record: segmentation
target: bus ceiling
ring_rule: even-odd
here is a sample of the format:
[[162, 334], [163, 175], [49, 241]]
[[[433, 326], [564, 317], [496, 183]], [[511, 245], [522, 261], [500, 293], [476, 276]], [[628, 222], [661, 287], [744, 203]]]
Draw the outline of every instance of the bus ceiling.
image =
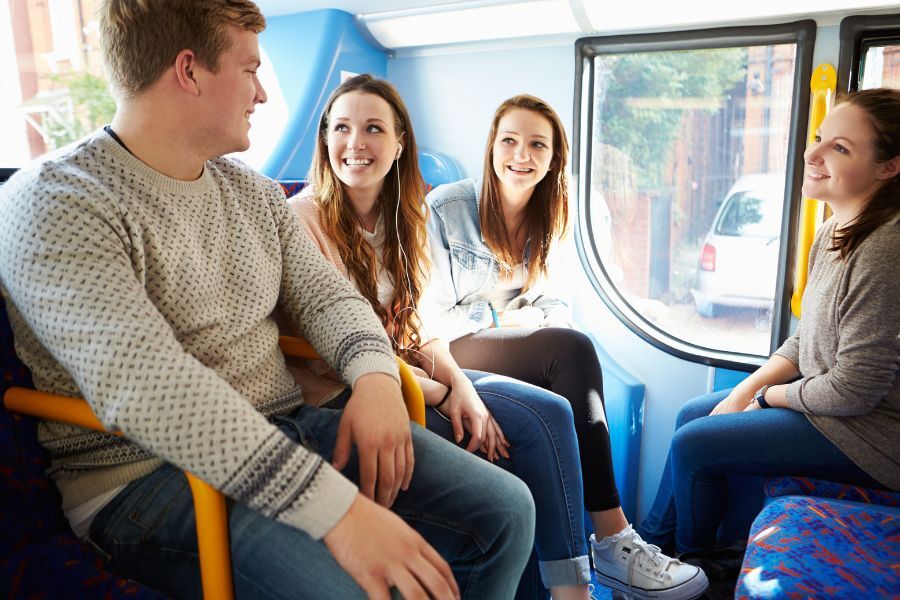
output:
[[[596, 35], [718, 27], [752, 22], [760, 24], [801, 19], [815, 13], [817, 20], [837, 23], [841, 18], [858, 11], [896, 11], [897, 3], [891, 0], [796, 0], [787, 3], [779, 0], [762, 0], [755, 2], [737, 3], [703, 0], [687, 3], [674, 3], [669, 0], [641, 0], [629, 3], [613, 3], [597, 0], [383, 0], [376, 4], [366, 0], [310, 0], [302, 3], [302, 10], [336, 9], [355, 15], [364, 36], [387, 51], [519, 38], [576, 38], [587, 34]], [[300, 4], [292, 0], [259, 0], [258, 4], [268, 17], [296, 13]]]

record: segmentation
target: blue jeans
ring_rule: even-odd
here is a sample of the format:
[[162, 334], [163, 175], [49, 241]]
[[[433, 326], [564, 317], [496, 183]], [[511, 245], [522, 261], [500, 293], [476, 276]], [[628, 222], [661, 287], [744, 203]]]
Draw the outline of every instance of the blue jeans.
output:
[[[509, 460], [501, 458], [495, 464], [519, 477], [531, 491], [536, 507], [536, 524], [534, 544], [540, 575], [539, 581], [532, 569], [527, 569], [516, 598], [547, 598], [545, 587], [587, 584], [591, 578], [583, 516], [583, 493], [578, 446], [571, 406], [565, 398], [539, 387], [506, 377], [477, 371], [465, 370], [475, 389], [501, 428], [511, 445]], [[428, 410], [426, 420], [428, 429], [449, 440], [454, 439], [451, 423], [435, 410]], [[460, 445], [466, 446], [467, 438]]]
[[708, 415], [718, 403], [728, 395], [730, 389], [689, 400], [679, 411], [669, 453], [655, 501], [638, 532], [646, 541], [662, 546], [674, 545], [680, 553], [712, 548], [716, 542], [716, 533], [728, 505], [728, 475], [774, 476], [802, 475], [870, 487], [881, 487], [812, 425], [804, 414], [783, 407], [713, 416]]
[[[414, 425], [412, 431], [416, 463], [410, 489], [400, 493], [392, 509], [428, 540], [450, 564], [464, 598], [511, 598], [530, 551], [533, 537], [534, 507], [529, 492], [519, 480]], [[175, 466], [167, 465], [131, 483], [98, 514], [90, 528], [90, 540], [110, 559], [113, 570], [178, 598], [201, 596], [193, 505], [185, 476]], [[365, 598], [362, 589], [334, 560], [323, 543], [294, 528], [272, 520], [239, 503], [227, 501], [234, 586], [237, 598]], [[302, 406], [287, 417], [272, 418], [287, 436], [331, 460], [341, 411]], [[358, 482], [358, 464], [355, 451], [343, 473]]]

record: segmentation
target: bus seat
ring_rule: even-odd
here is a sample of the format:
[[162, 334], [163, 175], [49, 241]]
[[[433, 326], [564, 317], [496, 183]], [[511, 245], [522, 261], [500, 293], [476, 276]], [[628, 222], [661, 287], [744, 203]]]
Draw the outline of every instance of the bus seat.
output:
[[737, 599], [813, 597], [847, 598], [864, 597], [892, 598], [900, 587], [900, 576], [896, 568], [900, 560], [900, 493], [867, 489], [831, 482], [799, 477], [782, 477], [768, 480], [765, 485], [768, 503], [753, 523], [735, 593]]
[[304, 180], [278, 180], [279, 185], [281, 186], [287, 198], [289, 198], [298, 194], [305, 188], [308, 182]]
[[619, 492], [621, 505], [628, 519], [632, 521], [636, 518], [637, 491], [643, 418], [643, 407], [645, 386], [616, 362], [604, 349], [593, 334], [588, 334], [594, 345], [603, 371], [603, 391], [608, 425], [610, 433], [613, 464], [617, 488]]
[[[0, 597], [11, 598], [39, 597], [56, 598], [94, 597], [99, 598], [130, 598], [140, 600], [160, 599], [165, 597], [138, 583], [121, 578], [108, 571], [100, 557], [92, 547], [78, 539], [71, 531], [61, 509], [61, 500], [55, 485], [45, 473], [49, 465], [48, 455], [37, 441], [37, 418], [11, 413], [0, 405]], [[12, 335], [2, 297], [0, 298], [0, 396], [14, 386], [32, 387], [31, 375], [15, 354]]]
[[455, 161], [447, 155], [440, 152], [428, 150], [421, 150], [418, 155], [420, 171], [424, 180], [430, 189], [446, 183], [454, 182], [463, 178], [459, 167]]
[[[102, 560], [91, 547], [75, 537], [69, 528], [61, 509], [61, 500], [52, 481], [45, 474], [50, 459], [37, 440], [37, 417], [54, 419], [102, 430], [102, 425], [84, 400], [35, 391], [27, 368], [15, 354], [14, 341], [3, 298], [0, 296], [0, 354], [3, 358], [0, 385], [3, 404], [0, 411], [0, 515], [0, 597], [98, 597], [163, 598], [157, 592], [106, 571]], [[196, 510], [202, 584], [205, 597], [226, 600], [233, 597], [225, 501], [221, 493], [187, 472]], [[403, 394], [411, 420], [424, 426], [425, 414], [424, 397], [412, 370], [397, 356]], [[281, 350], [288, 355], [315, 359], [319, 356], [305, 340], [285, 336], [280, 339]]]

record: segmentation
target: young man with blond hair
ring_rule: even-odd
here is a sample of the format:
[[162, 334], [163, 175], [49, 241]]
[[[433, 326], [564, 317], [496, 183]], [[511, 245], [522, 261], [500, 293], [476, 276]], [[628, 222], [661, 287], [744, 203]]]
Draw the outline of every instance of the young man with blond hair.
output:
[[[51, 470], [72, 528], [107, 555], [114, 571], [177, 597], [197, 597], [199, 585], [192, 502], [182, 469], [195, 473], [229, 497], [229, 520], [235, 589], [238, 597], [388, 597], [392, 587], [405, 597], [511, 597], [532, 544], [533, 503], [521, 481], [408, 423], [388, 339], [368, 304], [306, 239], [276, 184], [223, 154], [247, 149], [251, 114], [267, 97], [255, 74], [260, 63], [257, 35], [266, 24], [254, 3], [244, 0], [107, 0], [101, 7], [102, 48], [119, 105], [112, 124], [13, 177], [0, 191], [0, 280], [20, 354], [41, 390], [85, 398], [104, 425], [124, 438], [48, 421], [41, 424], [40, 439], [52, 456]], [[352, 388], [343, 412], [305, 406], [281, 355], [272, 314], [278, 305]]]

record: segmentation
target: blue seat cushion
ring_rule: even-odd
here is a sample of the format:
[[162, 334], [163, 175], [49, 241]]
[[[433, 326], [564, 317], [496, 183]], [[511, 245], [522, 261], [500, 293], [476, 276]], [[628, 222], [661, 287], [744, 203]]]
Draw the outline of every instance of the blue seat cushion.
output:
[[765, 495], [771, 498], [776, 498], [781, 496], [796, 495], [815, 496], [832, 499], [896, 507], [900, 505], [900, 493], [859, 487], [841, 483], [805, 477], [793, 476], [787, 476], [767, 479], [765, 486]]
[[753, 523], [741, 572], [735, 593], [735, 598], [834, 598], [893, 597], [900, 588], [900, 578], [895, 567], [900, 561], [900, 508], [806, 496], [783, 496], [765, 507]]

